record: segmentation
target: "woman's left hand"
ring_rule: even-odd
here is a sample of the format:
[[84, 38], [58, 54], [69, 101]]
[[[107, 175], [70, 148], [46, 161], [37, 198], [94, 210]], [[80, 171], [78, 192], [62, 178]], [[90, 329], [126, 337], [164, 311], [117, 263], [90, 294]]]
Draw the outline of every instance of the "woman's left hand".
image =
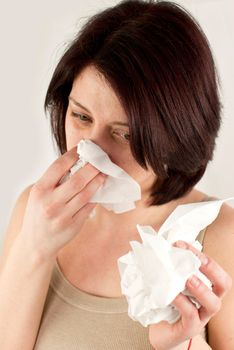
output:
[[201, 333], [203, 328], [208, 322], [221, 308], [221, 300], [231, 287], [232, 283], [232, 279], [222, 268], [222, 267], [211, 258], [193, 247], [189, 244], [183, 241], [177, 241], [174, 245], [180, 248], [189, 249], [199, 257], [201, 261], [200, 271], [205, 274], [212, 284], [212, 291], [199, 279], [194, 275], [186, 281], [186, 287], [191, 294], [197, 299], [201, 306], [198, 310], [189, 298], [181, 293], [173, 300], [172, 304], [179, 310], [181, 317], [178, 321], [173, 324], [163, 321], [157, 324], [153, 324], [149, 326], [149, 340], [152, 346], [157, 350], [169, 350], [178, 345], [184, 342], [190, 338]]

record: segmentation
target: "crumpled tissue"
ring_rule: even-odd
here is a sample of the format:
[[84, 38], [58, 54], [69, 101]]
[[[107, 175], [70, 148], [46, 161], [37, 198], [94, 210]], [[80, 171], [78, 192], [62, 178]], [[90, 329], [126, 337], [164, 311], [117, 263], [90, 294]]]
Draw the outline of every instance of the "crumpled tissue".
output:
[[121, 278], [121, 287], [122, 293], [126, 296], [128, 303], [128, 314], [133, 320], [138, 321], [145, 327], [150, 324], [154, 324], [164, 320], [174, 324], [180, 317], [179, 310], [171, 304], [175, 297], [181, 292], [189, 297], [198, 309], [201, 305], [185, 288], [185, 284], [188, 278], [194, 274], [206, 284], [211, 290], [212, 286], [208, 279], [199, 269], [201, 263], [198, 257], [191, 251], [172, 246], [172, 244], [178, 240], [182, 240], [192, 245], [201, 252], [202, 246], [196, 238], [201, 230], [215, 220], [223, 203], [234, 199], [234, 197], [222, 200], [218, 200], [180, 205], [174, 210], [157, 232], [150, 226], [145, 226], [137, 225], [137, 229], [140, 235], [142, 242], [134, 241], [130, 241], [132, 250], [125, 255], [119, 257], [117, 262]]
[[141, 199], [141, 189], [139, 184], [121, 168], [111, 161], [108, 155], [96, 144], [90, 140], [81, 140], [77, 146], [77, 152], [79, 156], [79, 160], [73, 166], [70, 170], [71, 174], [73, 174], [87, 163], [91, 164], [103, 173], [108, 175], [103, 185], [99, 187], [89, 202], [100, 203], [104, 207], [117, 213], [122, 213], [131, 210], [135, 208], [135, 201]]

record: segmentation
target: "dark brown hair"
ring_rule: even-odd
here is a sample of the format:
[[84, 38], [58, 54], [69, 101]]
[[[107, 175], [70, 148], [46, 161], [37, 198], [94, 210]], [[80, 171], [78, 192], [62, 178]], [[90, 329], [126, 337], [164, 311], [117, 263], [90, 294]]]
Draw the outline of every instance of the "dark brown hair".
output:
[[137, 162], [145, 169], [149, 165], [158, 177], [151, 191], [151, 205], [167, 203], [188, 193], [204, 174], [208, 163], [212, 158], [220, 123], [221, 104], [218, 91], [218, 77], [208, 40], [196, 20], [180, 5], [174, 2], [158, 1], [127, 0], [123, 1], [92, 16], [81, 29], [64, 53], [55, 70], [48, 88], [45, 100], [45, 111], [49, 110], [52, 132], [61, 154], [66, 153], [65, 117], [68, 104], [68, 98], [74, 79], [86, 66], [91, 64], [104, 76], [119, 98], [129, 120], [130, 128], [130, 145], [132, 153]]

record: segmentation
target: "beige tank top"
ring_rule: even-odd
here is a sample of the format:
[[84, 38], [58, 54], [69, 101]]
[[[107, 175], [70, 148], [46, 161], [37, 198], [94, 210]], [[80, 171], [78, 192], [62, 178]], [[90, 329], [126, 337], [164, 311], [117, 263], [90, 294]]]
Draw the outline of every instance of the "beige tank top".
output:
[[[40, 325], [34, 350], [137, 350], [151, 350], [153, 349], [148, 340], [148, 327], [144, 327], [138, 322], [131, 319], [128, 315], [128, 305], [125, 296], [116, 298], [97, 296], [83, 291], [72, 285], [65, 277], [56, 261], [53, 271], [43, 311]], [[202, 244], [206, 228], [198, 234], [198, 239]], [[205, 340], [207, 336], [207, 331], [205, 327], [201, 334]], [[211, 200], [215, 198], [210, 197], [206, 200]]]

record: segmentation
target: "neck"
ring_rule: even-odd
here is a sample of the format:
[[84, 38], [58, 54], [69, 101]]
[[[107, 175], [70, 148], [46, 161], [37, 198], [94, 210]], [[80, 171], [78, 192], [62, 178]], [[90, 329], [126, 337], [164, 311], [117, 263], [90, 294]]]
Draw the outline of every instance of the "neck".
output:
[[92, 226], [92, 232], [96, 232], [99, 235], [101, 231], [102, 236], [108, 237], [113, 235], [113, 230], [117, 234], [119, 238], [129, 236], [127, 237], [132, 237], [134, 235], [138, 235], [136, 227], [137, 224], [142, 225], [149, 225], [153, 227], [157, 232], [162, 224], [176, 207], [178, 204], [182, 204], [186, 199], [175, 200], [165, 204], [161, 205], [156, 205], [150, 206], [147, 204], [147, 200], [143, 198], [135, 203], [136, 206], [135, 209], [119, 214], [117, 214], [112, 211], [110, 211], [98, 204], [96, 206], [92, 216], [87, 220], [87, 224]]
[[134, 240], [141, 241], [140, 237], [136, 228], [136, 224], [152, 226], [156, 232], [157, 232], [168, 217], [178, 205], [196, 202], [204, 201], [204, 194], [194, 189], [187, 195], [181, 198], [162, 205], [147, 206], [144, 200], [136, 201], [136, 208], [130, 211], [121, 214], [117, 214], [112, 211], [107, 210], [98, 204], [95, 208], [95, 214], [86, 220], [79, 234], [76, 238], [77, 245], [83, 242], [87, 247], [90, 244], [99, 246], [112, 247], [114, 246], [123, 252], [124, 251], [129, 250], [129, 241]]

